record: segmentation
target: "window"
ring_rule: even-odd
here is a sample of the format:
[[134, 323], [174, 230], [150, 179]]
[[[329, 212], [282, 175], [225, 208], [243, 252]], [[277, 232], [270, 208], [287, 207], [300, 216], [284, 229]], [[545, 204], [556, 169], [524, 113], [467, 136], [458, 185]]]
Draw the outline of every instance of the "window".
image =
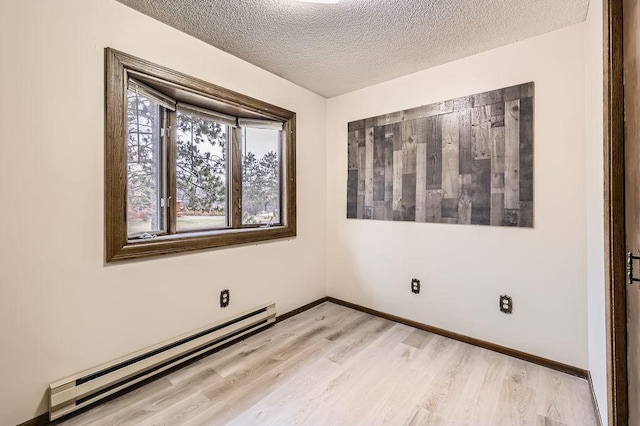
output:
[[110, 261], [263, 241], [296, 236], [295, 179], [295, 113], [285, 110], [111, 49], [107, 49], [106, 140], [106, 260]]

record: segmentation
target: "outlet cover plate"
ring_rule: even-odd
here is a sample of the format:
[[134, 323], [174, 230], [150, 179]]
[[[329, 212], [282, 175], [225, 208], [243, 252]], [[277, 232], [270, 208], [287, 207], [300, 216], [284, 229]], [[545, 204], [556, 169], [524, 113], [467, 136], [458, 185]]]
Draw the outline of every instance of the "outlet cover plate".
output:
[[511, 314], [513, 309], [513, 301], [511, 297], [506, 295], [501, 295], [500, 298], [499, 302], [500, 306], [500, 311], [506, 314]]
[[411, 289], [414, 294], [419, 294], [420, 292], [420, 281], [421, 280], [413, 278], [411, 282]]
[[227, 307], [229, 305], [230, 297], [230, 291], [227, 289], [225, 289], [221, 291], [220, 296], [220, 307], [223, 308]]

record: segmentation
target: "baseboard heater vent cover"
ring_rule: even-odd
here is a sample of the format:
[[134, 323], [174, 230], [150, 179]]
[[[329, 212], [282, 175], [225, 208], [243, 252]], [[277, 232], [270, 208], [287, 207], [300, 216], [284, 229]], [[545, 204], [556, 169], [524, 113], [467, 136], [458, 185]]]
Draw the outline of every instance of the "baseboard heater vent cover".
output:
[[50, 407], [49, 414], [50, 420], [54, 420], [124, 389], [168, 369], [267, 326], [275, 322], [276, 313], [275, 304], [270, 304], [239, 315], [238, 317], [204, 327], [93, 368], [50, 384], [49, 391]]

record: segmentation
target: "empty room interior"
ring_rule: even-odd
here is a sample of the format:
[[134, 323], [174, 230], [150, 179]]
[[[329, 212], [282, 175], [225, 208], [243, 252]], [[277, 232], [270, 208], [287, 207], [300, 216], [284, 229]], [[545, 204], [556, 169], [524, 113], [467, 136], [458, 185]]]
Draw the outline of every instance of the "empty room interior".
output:
[[218, 0], [3, 0], [0, 18], [2, 152], [0, 156], [0, 296], [0, 425], [252, 424], [287, 425], [640, 425], [640, 418], [622, 415], [613, 361], [608, 273], [606, 164], [607, 18], [612, 1], [410, 0]]

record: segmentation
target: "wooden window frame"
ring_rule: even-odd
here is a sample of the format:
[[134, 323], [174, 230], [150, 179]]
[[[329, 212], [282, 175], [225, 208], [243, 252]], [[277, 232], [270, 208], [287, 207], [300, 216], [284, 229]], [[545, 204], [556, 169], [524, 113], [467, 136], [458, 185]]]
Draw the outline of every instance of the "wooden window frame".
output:
[[[106, 262], [160, 255], [254, 243], [296, 236], [296, 114], [287, 110], [187, 75], [107, 47], [105, 51], [106, 74], [105, 117], [105, 216]], [[249, 118], [258, 116], [284, 123], [282, 151], [283, 159], [281, 166], [281, 225], [264, 227], [250, 227], [172, 234], [149, 239], [129, 239], [127, 228], [127, 179], [126, 116], [127, 110], [126, 93], [129, 74], [140, 75], [223, 104], [236, 110], [248, 112]], [[231, 169], [231, 199], [228, 204], [232, 205], [241, 200], [242, 182], [240, 169]], [[235, 205], [230, 213], [234, 222], [240, 220], [240, 209]], [[239, 144], [231, 143], [232, 155], [239, 155]], [[169, 208], [170, 215], [174, 208]]]

